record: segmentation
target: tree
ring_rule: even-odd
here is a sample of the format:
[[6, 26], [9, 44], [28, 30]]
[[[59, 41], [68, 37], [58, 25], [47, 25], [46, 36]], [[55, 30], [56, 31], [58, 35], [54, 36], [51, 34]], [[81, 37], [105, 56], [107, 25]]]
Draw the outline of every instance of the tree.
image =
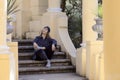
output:
[[18, 0], [7, 0], [7, 21], [10, 22], [14, 20], [13, 15], [20, 10], [18, 8], [19, 6], [20, 5], [16, 5], [16, 1]]
[[98, 3], [102, 4], [102, 0], [98, 0]]
[[64, 13], [65, 11], [68, 17], [68, 31], [73, 42], [76, 48], [80, 47], [80, 44], [82, 40], [82, 0], [62, 0], [61, 7], [63, 10]]

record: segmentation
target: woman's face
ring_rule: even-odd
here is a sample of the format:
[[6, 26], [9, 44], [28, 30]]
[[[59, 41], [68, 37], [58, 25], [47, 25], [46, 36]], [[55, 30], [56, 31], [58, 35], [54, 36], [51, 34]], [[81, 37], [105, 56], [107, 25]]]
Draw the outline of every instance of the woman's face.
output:
[[42, 33], [43, 34], [47, 34], [48, 33], [48, 29], [47, 28], [43, 28]]

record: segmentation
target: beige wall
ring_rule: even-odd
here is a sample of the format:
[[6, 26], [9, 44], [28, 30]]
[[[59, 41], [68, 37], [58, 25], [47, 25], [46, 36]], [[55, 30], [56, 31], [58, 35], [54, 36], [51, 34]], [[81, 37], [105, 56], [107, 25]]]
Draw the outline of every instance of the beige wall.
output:
[[17, 0], [17, 5], [18, 3], [19, 7], [18, 9], [21, 10], [17, 12], [16, 15], [16, 22], [14, 34], [16, 38], [21, 38], [22, 34], [23, 36], [25, 32], [29, 30], [29, 22], [31, 19], [30, 15], [31, 17], [30, 7], [30, 0]]
[[[19, 7], [20, 11], [16, 13], [16, 19], [17, 17], [16, 21], [14, 33], [13, 33], [15, 38], [21, 38], [25, 36], [26, 32], [32, 31], [32, 30], [37, 32], [36, 29], [39, 30], [39, 28], [41, 25], [40, 21], [41, 19], [42, 14], [45, 12], [46, 12], [47, 6], [48, 5], [47, 0], [17, 0], [17, 4], [19, 4]], [[31, 28], [31, 27], [35, 27], [36, 28]]]
[[30, 4], [30, 0], [23, 0], [23, 4], [22, 13], [22, 23], [23, 21], [22, 30], [24, 35], [24, 31], [25, 32], [29, 30], [29, 22], [31, 19], [31, 15]]

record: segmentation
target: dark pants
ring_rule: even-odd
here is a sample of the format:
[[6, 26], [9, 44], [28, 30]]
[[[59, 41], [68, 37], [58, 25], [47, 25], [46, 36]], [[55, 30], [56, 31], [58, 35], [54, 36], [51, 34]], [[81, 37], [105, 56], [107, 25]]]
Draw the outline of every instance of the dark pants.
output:
[[35, 51], [32, 59], [35, 60], [49, 60], [47, 59], [51, 60], [53, 55], [54, 51], [48, 49], [44, 50], [40, 50], [42, 49]]

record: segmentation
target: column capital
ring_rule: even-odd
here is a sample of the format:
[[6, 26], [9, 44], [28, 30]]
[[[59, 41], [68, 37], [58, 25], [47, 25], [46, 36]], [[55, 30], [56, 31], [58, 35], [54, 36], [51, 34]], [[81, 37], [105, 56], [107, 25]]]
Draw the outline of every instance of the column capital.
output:
[[48, 8], [47, 11], [50, 12], [61, 12], [63, 10], [60, 8]]

